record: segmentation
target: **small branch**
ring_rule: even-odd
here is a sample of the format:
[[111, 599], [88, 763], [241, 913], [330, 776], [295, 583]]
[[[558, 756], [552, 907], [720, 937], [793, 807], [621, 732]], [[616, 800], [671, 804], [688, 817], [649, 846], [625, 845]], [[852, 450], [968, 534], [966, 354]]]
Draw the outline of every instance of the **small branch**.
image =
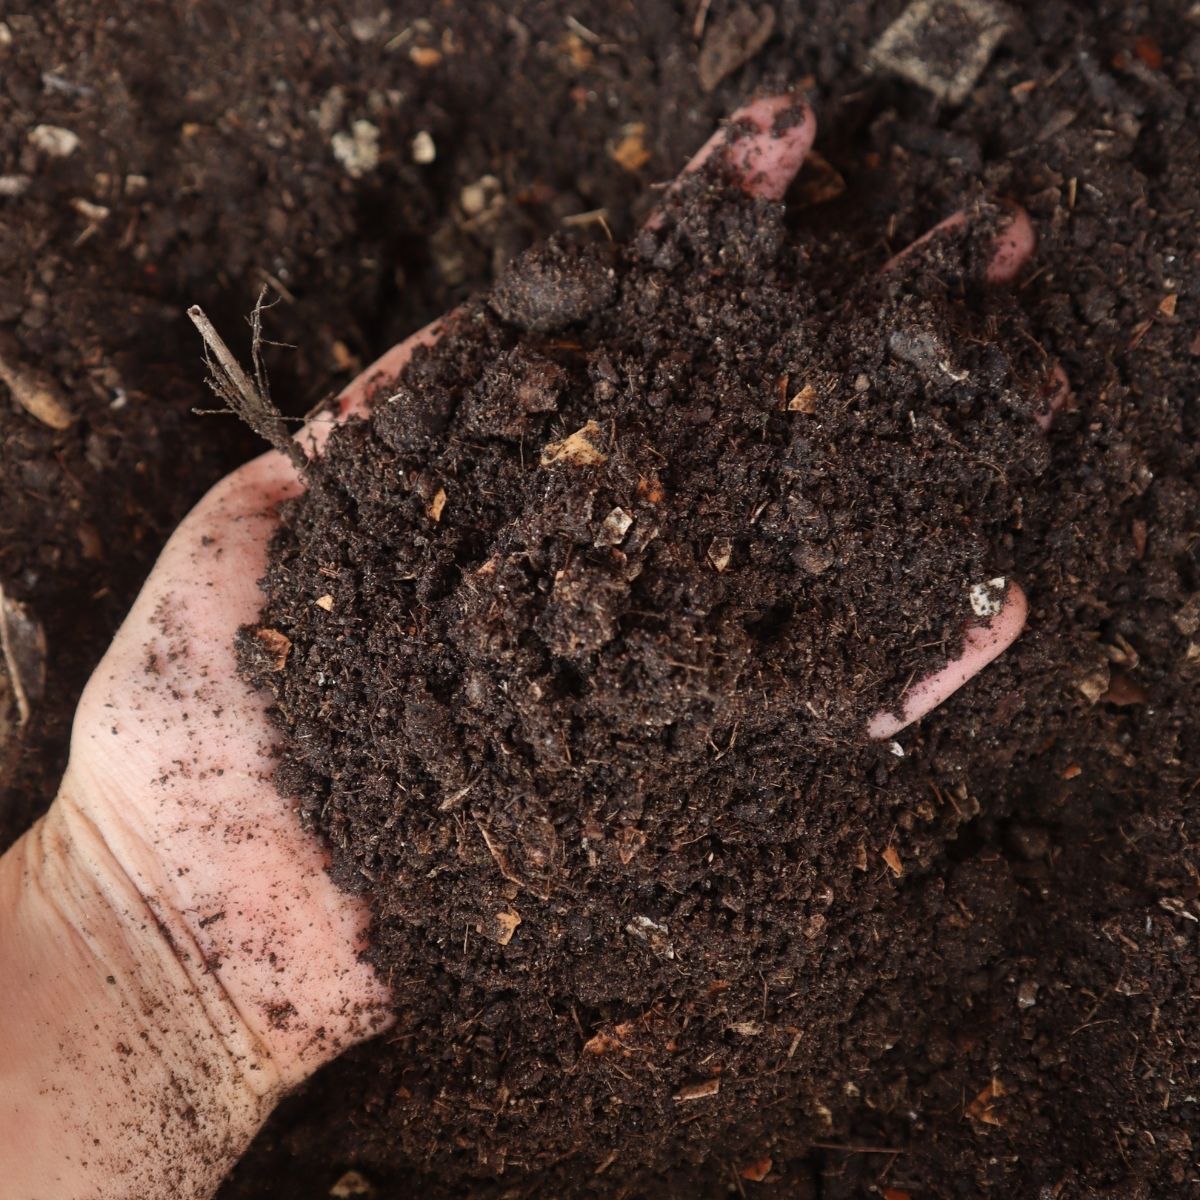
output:
[[194, 305], [187, 310], [204, 343], [206, 364], [210, 372], [208, 385], [220, 400], [255, 432], [277, 450], [286, 455], [301, 474], [307, 470], [308, 461], [300, 445], [289, 435], [284, 418], [271, 401], [261, 354], [262, 336], [261, 314], [263, 306], [261, 293], [251, 316], [252, 354], [255, 377], [252, 381], [230, 350], [200, 306]]

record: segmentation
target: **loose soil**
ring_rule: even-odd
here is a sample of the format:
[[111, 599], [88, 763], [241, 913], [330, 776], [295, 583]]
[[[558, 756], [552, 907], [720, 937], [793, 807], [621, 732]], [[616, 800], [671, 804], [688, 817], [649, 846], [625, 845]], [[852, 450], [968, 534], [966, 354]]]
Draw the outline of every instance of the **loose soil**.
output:
[[[433, 448], [348, 431], [323, 493], [389, 528], [394, 550], [383, 589], [411, 566], [422, 598], [370, 635], [417, 658], [427, 690], [398, 702], [388, 756], [419, 758], [411, 810], [429, 814], [428, 842], [407, 849], [439, 865], [441, 828], [465, 848], [450, 876], [409, 877], [379, 930], [379, 960], [408, 944], [427, 967], [410, 992], [436, 1025], [347, 1055], [281, 1109], [222, 1195], [322, 1197], [353, 1167], [382, 1195], [661, 1195], [1184, 1196], [1195, 1191], [1196, 903], [1197, 475], [1197, 17], [1183, 5], [1028, 3], [960, 106], [871, 64], [869, 51], [903, 4], [667, 5], [456, 5], [436, 10], [209, 4], [155, 13], [59, 3], [10, 6], [1, 47], [5, 197], [0, 202], [0, 356], [44, 377], [73, 422], [58, 430], [12, 403], [4, 412], [0, 583], [45, 626], [47, 683], [6, 772], [0, 822], [13, 837], [53, 793], [75, 697], [172, 525], [206, 485], [253, 449], [231, 424], [190, 414], [207, 403], [185, 305], [199, 301], [228, 329], [266, 280], [285, 297], [272, 314], [274, 391], [298, 414], [402, 334], [437, 315], [566, 219], [601, 208], [620, 246], [715, 121], [758, 87], [800, 84], [819, 114], [819, 155], [794, 185], [773, 253], [749, 236], [733, 262], [714, 264], [702, 238], [671, 232], [679, 263], [646, 250], [560, 249], [621, 281], [606, 314], [556, 332], [520, 333], [522, 301], [469, 308], [453, 370], [478, 378]], [[913, 671], [947, 654], [967, 612], [964, 581], [1017, 577], [1032, 598], [1029, 629], [985, 676], [903, 738], [904, 759], [852, 737], [877, 698], [894, 699], [907, 676], [893, 653], [908, 617]], [[1042, 244], [1014, 295], [985, 294], [960, 256], [907, 275], [903, 297], [872, 280], [888, 255], [943, 217], [988, 195], [1015, 198], [1033, 215]], [[697, 423], [691, 360], [672, 365], [661, 324], [634, 345], [632, 298], [690, 263], [709, 282], [658, 296], [685, 351], [710, 311], [758, 353], [721, 343], [731, 397]], [[846, 529], [809, 532], [789, 496], [853, 514], [854, 483], [926, 456], [921, 507], [897, 490], [872, 494], [930, 533], [915, 560]], [[979, 396], [941, 392], [889, 340], [907, 322], [936, 328], [973, 373], [995, 369]], [[1042, 372], [1037, 346], [1066, 366], [1075, 400], [1043, 440], [1020, 409]], [[542, 447], [592, 420], [603, 465], [539, 464]], [[769, 388], [793, 364], [821, 374], [814, 411], [777, 411]], [[485, 657], [486, 601], [510, 614], [512, 664]], [[773, 679], [766, 698], [695, 686], [751, 665]], [[61, 159], [28, 140], [37, 124], [70, 128], [81, 144]], [[434, 477], [361, 490], [389, 456]], [[712, 307], [741, 276], [766, 323], [748, 332], [741, 304]], [[643, 672], [637, 689], [591, 687], [591, 663]], [[618, 544], [596, 548], [596, 529], [617, 506], [635, 519]], [[638, 705], [671, 716], [679, 732], [666, 759], [661, 728], [637, 727]], [[625, 770], [667, 771], [680, 775], [648, 796]], [[415, 365], [431, 386], [455, 382], [437, 353]], [[612, 760], [611, 740], [625, 733], [644, 757]], [[859, 628], [809, 621], [796, 597]], [[529, 555], [478, 576], [495, 548]], [[504, 706], [513, 744], [489, 740]], [[669, 544], [687, 551], [666, 571], [655, 557]], [[444, 660], [432, 663], [436, 621], [445, 621]], [[898, 388], [853, 391], [858, 373]], [[570, 813], [566, 775], [586, 783]], [[595, 919], [620, 894], [620, 922]], [[949, 537], [952, 506], [973, 522]], [[634, 543], [663, 509], [659, 537]], [[597, 362], [611, 342], [615, 381]]]

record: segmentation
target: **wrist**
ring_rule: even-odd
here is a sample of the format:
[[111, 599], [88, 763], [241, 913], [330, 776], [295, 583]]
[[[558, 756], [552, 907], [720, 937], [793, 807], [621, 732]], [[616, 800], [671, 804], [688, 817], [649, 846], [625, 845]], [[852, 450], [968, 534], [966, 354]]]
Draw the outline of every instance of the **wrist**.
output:
[[262, 1123], [282, 1089], [278, 1072], [217, 981], [179, 940], [181, 932], [148, 904], [115, 859], [103, 838], [78, 807], [63, 798], [0, 862], [0, 981], [7, 995], [0, 1021], [0, 1193], [52, 1200], [159, 1193], [168, 1182], [173, 1195], [208, 1196]]

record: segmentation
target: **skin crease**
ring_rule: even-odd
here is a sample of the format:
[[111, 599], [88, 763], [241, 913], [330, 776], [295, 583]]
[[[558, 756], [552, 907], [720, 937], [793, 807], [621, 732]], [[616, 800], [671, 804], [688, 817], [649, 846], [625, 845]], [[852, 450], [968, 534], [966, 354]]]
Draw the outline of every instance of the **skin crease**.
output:
[[[275, 451], [257, 458], [215, 485], [175, 532], [78, 704], [67, 772], [51, 810], [0, 861], [0, 1142], [0, 1195], [28, 1200], [91, 1200], [168, 1195], [185, 1200], [210, 1196], [282, 1095], [343, 1049], [386, 1028], [390, 1018], [386, 990], [359, 957], [369, 921], [365, 905], [337, 889], [325, 873], [326, 856], [271, 787], [274, 738], [263, 697], [249, 692], [236, 675], [233, 646], [236, 629], [255, 620], [276, 505], [302, 487], [288, 459]], [[813, 140], [816, 120], [794, 96], [753, 101], [707, 142], [686, 169], [724, 153], [751, 194], [781, 199]], [[867, 733], [887, 738], [940, 703], [1015, 639], [1026, 618], [1023, 592], [1013, 584], [993, 624], [969, 632], [963, 658], [908, 690], [900, 713], [877, 713]], [[434, 324], [388, 352], [340, 397], [339, 417], [362, 413], [375, 386], [393, 380], [417, 346], [435, 341], [442, 326]], [[999, 283], [1016, 275], [1034, 247], [1029, 219], [1021, 212], [999, 241], [990, 277]], [[316, 453], [329, 428], [317, 421], [304, 434]]]

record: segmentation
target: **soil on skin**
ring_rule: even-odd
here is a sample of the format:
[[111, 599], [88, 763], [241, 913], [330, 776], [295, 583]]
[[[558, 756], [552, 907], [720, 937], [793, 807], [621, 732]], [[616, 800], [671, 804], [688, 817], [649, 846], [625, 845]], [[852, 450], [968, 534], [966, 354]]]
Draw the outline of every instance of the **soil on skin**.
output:
[[[862, 779], [861, 845], [871, 854], [894, 848], [903, 876], [826, 824], [807, 777], [776, 801], [786, 839], [808, 804], [812, 879], [773, 864], [784, 843], [760, 831], [762, 870], [805, 924], [780, 929], [780, 963], [823, 962], [804, 1024], [856, 1034], [816, 1045], [787, 1032], [724, 1033], [724, 1054], [758, 1066], [757, 1095], [780, 1095], [824, 1060], [825, 1085], [738, 1120], [771, 1133], [749, 1148], [725, 1132], [703, 1162], [696, 1155], [735, 1075], [685, 1057], [722, 1022], [769, 1024], [773, 991], [749, 1017], [745, 990], [629, 1012], [564, 1014], [545, 1011], [502, 1048], [485, 1022], [511, 1027], [510, 994], [440, 1034], [439, 1058], [414, 1064], [404, 1046], [364, 1048], [333, 1065], [281, 1109], [221, 1193], [224, 1197], [323, 1197], [353, 1167], [384, 1197], [437, 1191], [447, 1157], [480, 1195], [538, 1194], [527, 1171], [454, 1139], [504, 1117], [485, 1072], [465, 1091], [476, 1057], [555, 1097], [567, 1122], [581, 1072], [605, 1072], [604, 1096], [644, 1095], [655, 1070], [665, 1102], [642, 1117], [681, 1148], [675, 1176], [631, 1185], [628, 1195], [760, 1193], [785, 1196], [1187, 1196], [1195, 1193], [1197, 794], [1198, 386], [1197, 302], [1200, 20], [1188, 4], [1018, 2], [1012, 28], [961, 106], [871, 66], [869, 50], [904, 5], [898, 0], [701, 6], [596, 4], [287, 5], [94, 6], [58, 0], [9, 5], [0, 46], [3, 171], [0, 217], [0, 354], [49, 377], [74, 420], [65, 431], [44, 425], [0, 393], [0, 582], [47, 630], [47, 684], [1, 781], [0, 836], [14, 837], [53, 794], [76, 696], [173, 524], [212, 481], [255, 449], [231, 422], [191, 415], [209, 405], [186, 305], [199, 301], [226, 331], [250, 308], [264, 279], [287, 292], [272, 318], [274, 390], [298, 414], [393, 342], [492, 279], [517, 251], [596, 208], [624, 243], [672, 175], [724, 114], [757, 88], [801, 85], [820, 118], [819, 155], [788, 194], [787, 244], [812, 249], [812, 318], [824, 313], [834, 279], [858, 287], [895, 249], [979, 196], [1012, 197], [1033, 215], [1041, 245], [1016, 294], [1033, 340], [1065, 365], [1076, 395], [1044, 443], [1047, 465], [1006, 457], [973, 507], [986, 520], [957, 563], [1017, 577], [1032, 598], [1026, 634], [982, 679], [901, 739], [907, 756], [880, 755]], [[497, 928], [457, 930], [442, 959], [487, 975], [522, 953], [537, 863], [511, 859], [517, 895], [493, 894], [523, 919], [506, 947]], [[661, 932], [640, 926], [646, 940], [618, 929], [605, 948], [641, 957], [622, 1004], [663, 972]], [[601, 1175], [542, 1162], [578, 1191], [618, 1196], [629, 1136]], [[379, 163], [352, 176], [332, 147], [353, 145], [357, 120], [378, 129]], [[696, 904], [697, 922], [765, 920], [727, 888]], [[37, 150], [28, 135], [42, 123], [72, 130], [81, 140], [65, 159]], [[428, 1088], [428, 1075], [459, 1059], [458, 1108]], [[930, 555], [895, 603], [944, 585]], [[684, 846], [666, 864], [694, 882], [707, 867]], [[439, 1122], [438, 1168], [408, 1151]], [[920, 619], [953, 628], [960, 591]], [[724, 596], [747, 558], [723, 571], [702, 576]], [[580, 362], [559, 350], [542, 356], [578, 383]], [[578, 1158], [589, 1159], [607, 1110], [598, 1105]], [[676, 1102], [670, 1096], [718, 1077], [717, 1095]], [[583, 1060], [593, 1030], [624, 1045]], [[431, 134], [435, 161], [413, 161], [418, 133]], [[695, 527], [728, 515], [680, 511]], [[706, 454], [702, 425], [683, 450]]]

